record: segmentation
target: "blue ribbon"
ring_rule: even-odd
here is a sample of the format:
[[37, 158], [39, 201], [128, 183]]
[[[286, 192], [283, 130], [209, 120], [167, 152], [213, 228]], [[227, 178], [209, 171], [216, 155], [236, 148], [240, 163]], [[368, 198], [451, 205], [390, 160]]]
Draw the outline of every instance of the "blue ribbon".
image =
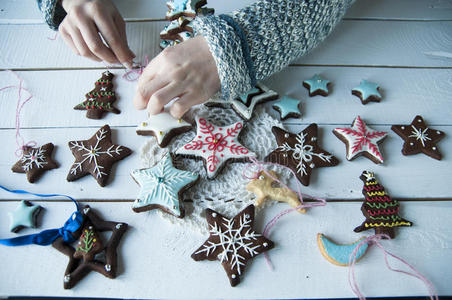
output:
[[81, 226], [83, 222], [83, 215], [80, 213], [78, 203], [71, 197], [66, 195], [54, 194], [37, 194], [22, 190], [11, 190], [1, 185], [0, 184], [0, 188], [8, 192], [18, 194], [27, 194], [45, 198], [52, 197], [64, 197], [69, 199], [73, 201], [77, 209], [65, 223], [63, 227], [54, 229], [45, 230], [41, 232], [36, 234], [26, 235], [8, 239], [0, 239], [0, 244], [8, 246], [18, 246], [34, 244], [39, 245], [46, 246], [52, 244], [57, 238], [62, 237], [65, 242], [70, 243], [74, 242], [75, 240], [72, 234], [78, 230]]

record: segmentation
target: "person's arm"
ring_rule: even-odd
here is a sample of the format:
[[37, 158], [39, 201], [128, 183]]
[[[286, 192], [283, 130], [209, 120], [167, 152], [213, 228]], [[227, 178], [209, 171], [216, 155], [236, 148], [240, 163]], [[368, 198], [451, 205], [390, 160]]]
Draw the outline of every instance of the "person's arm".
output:
[[[58, 30], [65, 43], [77, 54], [91, 59], [97, 61], [105, 61], [109, 63], [120, 63], [131, 69], [132, 65], [132, 61], [135, 56], [133, 52], [128, 48], [125, 26], [125, 22], [114, 5], [111, 0], [37, 0], [39, 8], [43, 14], [47, 24], [54, 30]], [[100, 33], [108, 45], [103, 42], [99, 35]]]
[[223, 98], [228, 99], [235, 97], [249, 90], [256, 82], [264, 79], [286, 67], [292, 61], [306, 54], [315, 47], [329, 35], [341, 19], [354, 0], [260, 0], [250, 6], [228, 15], [210, 16], [195, 19], [194, 26], [196, 34], [202, 35], [207, 41], [216, 63], [221, 83], [221, 90]]

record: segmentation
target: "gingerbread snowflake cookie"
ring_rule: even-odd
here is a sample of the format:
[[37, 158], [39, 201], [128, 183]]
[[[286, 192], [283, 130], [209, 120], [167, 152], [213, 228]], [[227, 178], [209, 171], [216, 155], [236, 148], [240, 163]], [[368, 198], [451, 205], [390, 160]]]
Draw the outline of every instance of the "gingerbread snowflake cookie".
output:
[[[78, 232], [78, 240], [75, 248], [60, 237], [53, 242], [52, 246], [70, 258], [63, 279], [65, 289], [71, 289], [91, 271], [97, 272], [109, 278], [115, 278], [117, 274], [117, 249], [123, 235], [128, 228], [128, 224], [120, 222], [105, 221], [96, 214], [89, 206], [85, 206], [81, 211], [84, 219], [82, 228]], [[102, 232], [107, 232], [111, 232], [110, 238], [105, 242], [100, 234]]]
[[173, 166], [171, 155], [167, 154], [158, 164], [151, 168], [136, 170], [131, 174], [134, 179], [141, 187], [140, 192], [132, 208], [136, 212], [141, 212], [156, 209], [160, 209], [177, 217], [184, 218], [184, 210], [181, 198], [183, 192], [195, 184], [200, 175], [190, 172], [177, 169]]
[[240, 212], [234, 218], [230, 219], [210, 209], [206, 209], [206, 218], [210, 235], [203, 245], [196, 250], [191, 256], [195, 261], [208, 260], [212, 261], [216, 260], [220, 261], [228, 276], [231, 286], [236, 286], [240, 281], [240, 276], [243, 274], [247, 261], [256, 256], [273, 248], [274, 243], [253, 230], [253, 226], [255, 213], [255, 209], [252, 204]]
[[381, 98], [382, 98], [380, 93], [379, 90], [380, 86], [376, 83], [364, 80], [362, 80], [359, 86], [352, 89], [352, 94], [356, 96], [361, 100], [362, 104], [366, 104], [372, 101], [375, 102], [380, 102]]
[[22, 156], [12, 167], [12, 171], [18, 173], [26, 173], [27, 179], [30, 183], [34, 183], [44, 172], [58, 167], [55, 161], [51, 157], [54, 147], [54, 146], [51, 142], [40, 147], [33, 148], [35, 147], [24, 146]]
[[202, 159], [204, 163], [208, 178], [212, 179], [216, 177], [226, 163], [231, 162], [247, 161], [251, 157], [257, 156], [238, 142], [238, 138], [243, 127], [243, 122], [238, 122], [231, 125], [222, 127], [214, 125], [203, 118], [196, 117], [197, 131], [194, 139], [190, 142], [177, 150], [175, 154], [186, 157], [198, 159]]
[[351, 160], [361, 155], [363, 155], [377, 164], [383, 163], [384, 160], [379, 148], [379, 144], [385, 139], [388, 134], [387, 132], [374, 130], [366, 125], [359, 115], [353, 122], [351, 128], [336, 128], [332, 131], [338, 138], [346, 144], [346, 156], [347, 160]]
[[191, 130], [192, 126], [188, 123], [182, 119], [176, 119], [171, 116], [169, 112], [165, 111], [161, 113], [156, 115], [151, 115], [148, 120], [141, 123], [136, 129], [136, 133], [139, 135], [148, 136], [153, 135], [157, 140], [157, 142], [160, 147], [166, 147], [173, 137]]
[[104, 113], [109, 112], [117, 114], [121, 112], [112, 105], [116, 100], [116, 95], [113, 90], [113, 86], [112, 82], [114, 74], [108, 71], [105, 71], [100, 79], [97, 80], [95, 84], [95, 88], [85, 95], [86, 99], [85, 101], [79, 104], [74, 107], [75, 110], [87, 110], [86, 117], [92, 119], [101, 119]]
[[112, 143], [110, 125], [105, 125], [96, 132], [90, 139], [79, 141], [71, 141], [68, 144], [75, 158], [75, 161], [71, 168], [67, 177], [67, 181], [74, 181], [86, 175], [91, 174], [96, 180], [101, 187], [105, 186], [111, 171], [112, 165], [116, 162], [125, 158], [133, 152], [129, 148]]
[[439, 130], [432, 129], [428, 128], [423, 119], [420, 115], [417, 115], [412, 122], [408, 125], [394, 125], [390, 128], [404, 140], [404, 144], [402, 150], [402, 155], [411, 155], [421, 153], [423, 153], [437, 160], [441, 160], [442, 156], [436, 144], [439, 141], [445, 136], [445, 133]]
[[317, 141], [317, 126], [314, 122], [301, 132], [297, 134], [290, 133], [278, 127], [275, 126], [271, 129], [279, 146], [265, 158], [265, 161], [280, 164], [288, 167], [295, 172], [297, 179], [305, 186], [309, 185], [310, 176], [313, 169], [320, 167], [328, 167], [337, 165], [339, 162], [333, 155], [319, 147]]

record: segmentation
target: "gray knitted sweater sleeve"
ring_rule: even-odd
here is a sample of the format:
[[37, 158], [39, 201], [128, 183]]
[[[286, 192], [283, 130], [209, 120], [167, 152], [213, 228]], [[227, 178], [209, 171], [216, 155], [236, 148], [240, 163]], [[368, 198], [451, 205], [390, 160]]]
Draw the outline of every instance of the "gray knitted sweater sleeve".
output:
[[38, 6], [43, 15], [46, 22], [48, 24], [50, 28], [54, 30], [58, 30], [58, 27], [66, 15], [66, 13], [61, 4], [59, 0], [37, 0]]
[[341, 19], [348, 8], [355, 0], [260, 0], [245, 8], [227, 15], [200, 17], [195, 19], [194, 26], [195, 33], [204, 36], [215, 59], [221, 83], [221, 92], [224, 99], [229, 99], [237, 96], [249, 90], [256, 82], [264, 79], [286, 67], [290, 62], [306, 54], [315, 47], [329, 35]]

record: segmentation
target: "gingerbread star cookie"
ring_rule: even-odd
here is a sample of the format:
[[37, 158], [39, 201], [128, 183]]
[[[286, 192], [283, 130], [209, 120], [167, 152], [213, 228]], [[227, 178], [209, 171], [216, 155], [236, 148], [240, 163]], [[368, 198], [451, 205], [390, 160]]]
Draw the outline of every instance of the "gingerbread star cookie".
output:
[[383, 158], [378, 145], [384, 140], [388, 134], [387, 132], [379, 131], [374, 130], [366, 125], [359, 115], [353, 122], [351, 128], [336, 128], [332, 131], [338, 138], [346, 144], [346, 156], [347, 160], [351, 160], [361, 155], [363, 155], [377, 164], [383, 163]]
[[337, 165], [339, 162], [333, 155], [319, 147], [317, 143], [317, 133], [318, 129], [317, 124], [313, 123], [306, 128], [301, 132], [297, 134], [290, 133], [278, 127], [275, 126], [271, 129], [279, 146], [265, 158], [265, 161], [280, 164], [286, 166], [295, 172], [297, 179], [304, 185], [308, 187], [312, 170], [319, 167], [328, 167]]
[[212, 179], [216, 177], [226, 163], [231, 162], [246, 161], [251, 157], [257, 156], [238, 142], [238, 138], [243, 127], [243, 123], [239, 122], [223, 127], [217, 126], [209, 122], [203, 118], [196, 117], [197, 131], [195, 138], [193, 140], [176, 151], [175, 154], [191, 157], [197, 159], [203, 159], [208, 178]]
[[15, 233], [19, 232], [22, 228], [26, 227], [35, 228], [37, 227], [37, 218], [39, 214], [42, 209], [42, 207], [38, 205], [35, 205], [28, 201], [22, 200], [17, 208], [13, 211], [9, 213], [10, 219], [10, 231]]
[[301, 113], [299, 109], [299, 107], [301, 102], [302, 101], [297, 99], [291, 98], [287, 96], [283, 96], [280, 100], [274, 103], [272, 107], [280, 113], [280, 116], [281, 120], [285, 120], [289, 118], [297, 118], [301, 117]]
[[[75, 248], [70, 244], [66, 243], [61, 236], [53, 242], [52, 246], [70, 258], [64, 276], [64, 289], [71, 289], [91, 271], [97, 272], [109, 278], [115, 278], [117, 274], [117, 249], [123, 235], [128, 228], [128, 224], [120, 222], [105, 221], [96, 214], [92, 210], [89, 206], [85, 206], [81, 211], [84, 218], [84, 224], [79, 233], [79, 238]], [[102, 236], [98, 233], [111, 231], [111, 237], [105, 242], [102, 241]]]
[[420, 115], [417, 115], [412, 122], [408, 125], [394, 125], [390, 128], [404, 140], [404, 144], [402, 150], [402, 155], [411, 155], [421, 153], [423, 153], [437, 160], [441, 160], [442, 156], [436, 144], [439, 141], [445, 136], [445, 133], [441, 131], [428, 128], [423, 119]]
[[112, 143], [110, 125], [105, 125], [96, 132], [89, 140], [75, 141], [70, 141], [68, 144], [75, 158], [75, 161], [71, 168], [67, 177], [67, 181], [74, 181], [86, 175], [91, 174], [96, 180], [101, 187], [105, 186], [111, 171], [112, 165], [116, 162], [125, 158], [133, 152], [129, 148]]
[[156, 209], [160, 209], [177, 217], [184, 218], [184, 210], [181, 205], [182, 201], [181, 198], [183, 192], [195, 184], [200, 175], [194, 173], [174, 168], [171, 156], [168, 153], [158, 164], [151, 168], [136, 170], [131, 174], [135, 181], [141, 186], [141, 190], [132, 207], [133, 211], [140, 212]]
[[182, 16], [194, 18], [196, 16], [198, 9], [207, 4], [207, 0], [171, 0], [167, 2], [168, 10], [166, 14], [166, 19], [170, 20], [174, 20]]
[[228, 276], [231, 286], [236, 286], [240, 281], [240, 276], [243, 274], [247, 261], [261, 253], [265, 252], [273, 248], [274, 243], [253, 230], [255, 211], [254, 205], [250, 205], [240, 212], [234, 218], [230, 219], [210, 209], [206, 209], [206, 218], [210, 235], [203, 245], [196, 250], [191, 256], [195, 261], [208, 260], [212, 261], [219, 260]]
[[330, 83], [330, 81], [323, 78], [320, 75], [316, 74], [314, 76], [307, 80], [303, 81], [303, 86], [308, 89], [309, 93], [309, 96], [312, 97], [318, 95], [324, 96], [324, 97], [328, 96], [329, 92], [328, 86]]
[[380, 102], [381, 98], [381, 95], [379, 91], [379, 85], [376, 83], [364, 80], [362, 80], [359, 86], [352, 89], [352, 94], [356, 96], [361, 99], [362, 104], [366, 104], [370, 102], [371, 101], [376, 102]]
[[151, 115], [148, 120], [143, 122], [137, 127], [136, 132], [139, 135], [147, 136], [151, 135], [155, 137], [159, 146], [162, 147], [166, 147], [173, 137], [191, 130], [192, 126], [188, 123], [182, 119], [176, 119], [166, 110], [159, 114], [155, 115]]
[[24, 147], [21, 159], [14, 164], [11, 171], [18, 173], [26, 173], [28, 181], [33, 184], [44, 172], [58, 167], [55, 161], [51, 157], [54, 147], [54, 146], [51, 142], [40, 147], [35, 148], [26, 146]]
[[[278, 179], [277, 173], [273, 171], [266, 171], [273, 177], [270, 177], [266, 172], [262, 171], [257, 174], [257, 177], [249, 182], [246, 187], [247, 190], [253, 193], [257, 196], [255, 203], [256, 207], [260, 207], [264, 204], [266, 200], [271, 199], [280, 202], [285, 202], [289, 204], [293, 208], [300, 206], [301, 204], [297, 194], [293, 191], [284, 187], [274, 186], [277, 182], [272, 178]], [[306, 210], [302, 208], [297, 210], [297, 211], [305, 214]]]
[[206, 106], [221, 107], [230, 107], [243, 119], [249, 121], [252, 117], [255, 109], [257, 105], [270, 101], [274, 100], [278, 98], [278, 94], [264, 85], [259, 82], [255, 87], [246, 93], [242, 95], [237, 98], [228, 100], [218, 99], [212, 99], [205, 103]]

